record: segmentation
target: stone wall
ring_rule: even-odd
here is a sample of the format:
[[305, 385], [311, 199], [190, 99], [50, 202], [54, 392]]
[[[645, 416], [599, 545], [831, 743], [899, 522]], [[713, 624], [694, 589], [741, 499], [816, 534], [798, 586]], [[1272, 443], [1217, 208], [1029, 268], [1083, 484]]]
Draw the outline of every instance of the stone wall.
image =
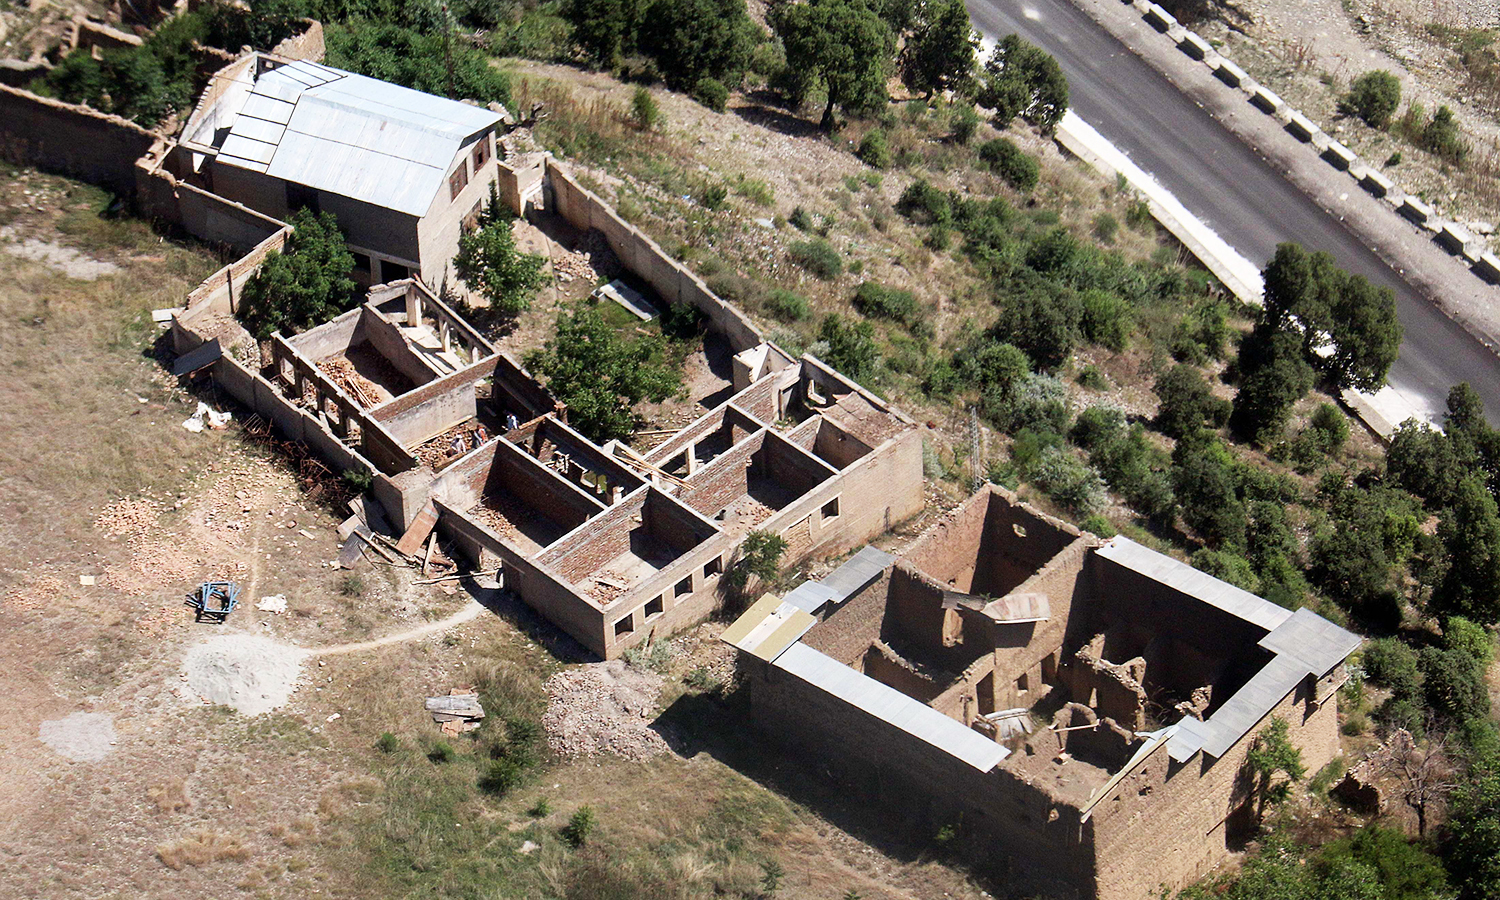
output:
[[123, 118], [102, 113], [88, 107], [42, 97], [21, 89], [0, 85], [0, 158], [18, 165], [30, 166], [103, 186], [115, 193], [128, 196], [135, 191], [135, 163], [158, 141], [158, 135]]
[[554, 160], [547, 160], [547, 183], [551, 189], [556, 211], [572, 225], [581, 230], [598, 229], [627, 269], [648, 283], [664, 302], [690, 304], [705, 314], [712, 329], [726, 337], [735, 353], [757, 346], [764, 340], [746, 317], [711, 291], [702, 280], [663, 251], [654, 241], [619, 217], [614, 210], [591, 192], [578, 185], [568, 172]]

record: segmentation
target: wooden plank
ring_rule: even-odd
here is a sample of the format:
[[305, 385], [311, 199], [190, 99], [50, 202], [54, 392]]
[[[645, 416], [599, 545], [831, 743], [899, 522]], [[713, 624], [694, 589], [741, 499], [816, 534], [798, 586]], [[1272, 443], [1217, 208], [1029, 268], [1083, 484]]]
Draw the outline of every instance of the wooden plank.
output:
[[173, 363], [172, 372], [173, 376], [182, 376], [196, 371], [214, 363], [222, 356], [222, 350], [218, 338], [214, 338], [181, 356]]
[[423, 542], [431, 535], [437, 523], [438, 515], [434, 504], [430, 500], [416, 516], [411, 526], [396, 544], [397, 551], [406, 556], [415, 556], [422, 547]]
[[431, 577], [431, 569], [434, 557], [437, 537], [435, 533], [429, 537], [421, 571], [424, 578]]

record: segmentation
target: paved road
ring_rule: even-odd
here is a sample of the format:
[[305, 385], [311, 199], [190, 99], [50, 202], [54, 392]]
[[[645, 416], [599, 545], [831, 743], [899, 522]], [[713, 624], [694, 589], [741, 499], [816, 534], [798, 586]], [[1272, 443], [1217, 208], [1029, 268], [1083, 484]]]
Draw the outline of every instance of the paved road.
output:
[[1393, 289], [1406, 340], [1388, 378], [1392, 387], [1412, 400], [1440, 411], [1450, 385], [1467, 380], [1484, 397], [1489, 419], [1500, 426], [1500, 358], [1439, 311], [1362, 242], [1217, 121], [1068, 0], [967, 0], [975, 26], [990, 37], [1016, 32], [1055, 56], [1068, 76], [1072, 109], [1166, 187], [1190, 210], [1259, 267], [1270, 259], [1277, 243], [1288, 240], [1333, 253], [1343, 267]]

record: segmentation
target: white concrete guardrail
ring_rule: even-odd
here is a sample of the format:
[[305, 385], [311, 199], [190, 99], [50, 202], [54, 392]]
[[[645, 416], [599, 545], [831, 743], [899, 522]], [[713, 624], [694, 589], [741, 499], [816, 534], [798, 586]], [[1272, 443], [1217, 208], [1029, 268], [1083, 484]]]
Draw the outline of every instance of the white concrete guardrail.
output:
[[[1264, 282], [1259, 269], [1177, 200], [1175, 196], [1070, 109], [1056, 129], [1055, 139], [1064, 150], [1086, 162], [1106, 176], [1121, 176], [1146, 202], [1155, 220], [1180, 242], [1240, 301], [1258, 306], [1263, 303]], [[1373, 432], [1388, 440], [1398, 424], [1409, 418], [1440, 424], [1439, 411], [1431, 408], [1420, 399], [1387, 386], [1373, 394], [1345, 390], [1342, 400]]]
[[1180, 51], [1210, 68], [1221, 82], [1246, 94], [1250, 103], [1279, 122], [1288, 133], [1315, 148], [1322, 159], [1336, 169], [1346, 172], [1368, 193], [1387, 202], [1405, 218], [1432, 234], [1438, 244], [1450, 253], [1463, 259], [1475, 275], [1492, 284], [1500, 284], [1500, 256], [1489, 250], [1486, 241], [1459, 224], [1439, 217], [1432, 206], [1400, 189], [1391, 179], [1360, 159], [1352, 150], [1332, 138], [1307, 116], [1292, 108], [1273, 92], [1252, 78], [1240, 67], [1221, 55], [1208, 41], [1180, 24], [1171, 14], [1150, 0], [1122, 0], [1142, 16], [1151, 27], [1171, 39]]

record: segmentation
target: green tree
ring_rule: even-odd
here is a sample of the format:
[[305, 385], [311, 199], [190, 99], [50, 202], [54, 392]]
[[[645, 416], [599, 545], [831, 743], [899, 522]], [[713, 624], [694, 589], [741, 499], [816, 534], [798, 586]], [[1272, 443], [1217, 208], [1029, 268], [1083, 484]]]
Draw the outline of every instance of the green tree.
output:
[[1384, 385], [1386, 374], [1399, 352], [1403, 330], [1396, 316], [1394, 294], [1390, 289], [1371, 285], [1366, 279], [1338, 268], [1332, 255], [1323, 251], [1309, 253], [1296, 243], [1282, 243], [1264, 271], [1265, 299], [1260, 325], [1300, 337], [1305, 360], [1321, 371], [1334, 387], [1375, 391]]
[[986, 63], [981, 76], [977, 99], [981, 105], [996, 110], [995, 125], [1002, 128], [1019, 115], [1028, 123], [1049, 133], [1059, 124], [1068, 107], [1069, 95], [1067, 81], [1055, 59], [1017, 35], [1012, 34], [1000, 39]]
[[743, 590], [754, 577], [766, 582], [779, 575], [781, 559], [788, 545], [785, 539], [774, 533], [761, 530], [751, 530], [739, 548], [739, 557], [726, 576], [728, 583], [737, 590]]
[[421, 91], [454, 99], [471, 99], [483, 102], [511, 103], [509, 79], [503, 71], [491, 65], [489, 56], [466, 42], [451, 39], [444, 30], [425, 33], [396, 24], [365, 19], [353, 19], [346, 23], [331, 25], [326, 29], [327, 61], [328, 65]]
[[1422, 696], [1428, 707], [1451, 721], [1460, 722], [1475, 717], [1485, 717], [1489, 715], [1490, 702], [1482, 668], [1474, 657], [1461, 648], [1424, 647], [1418, 654], [1418, 664], [1422, 674]]
[[482, 218], [479, 227], [461, 236], [454, 263], [457, 274], [470, 288], [479, 292], [488, 300], [491, 309], [503, 314], [513, 316], [529, 308], [533, 296], [546, 282], [544, 257], [519, 251], [516, 245], [511, 222], [508, 217], [485, 214]]
[[1408, 420], [1401, 424], [1393, 435], [1386, 454], [1387, 471], [1395, 483], [1426, 500], [1431, 509], [1440, 509], [1450, 504], [1466, 467], [1455, 451], [1449, 436], [1425, 423]]
[[1209, 385], [1197, 368], [1184, 364], [1178, 364], [1158, 377], [1153, 389], [1160, 401], [1154, 425], [1170, 437], [1181, 438], [1205, 427], [1214, 428], [1222, 426], [1227, 420], [1231, 406], [1230, 402], [1213, 396]]
[[[1301, 780], [1306, 773], [1300, 751], [1291, 743], [1287, 721], [1277, 716], [1259, 733], [1247, 754], [1245, 765], [1255, 782], [1259, 811], [1262, 815], [1267, 805], [1283, 802], [1289, 795], [1291, 785]], [[1284, 775], [1286, 780], [1278, 781], [1278, 775]]]
[[852, 378], [860, 378], [872, 373], [879, 360], [879, 351], [875, 342], [873, 325], [867, 321], [849, 323], [837, 314], [830, 314], [822, 321], [819, 332], [819, 340], [826, 342], [829, 348], [827, 362], [840, 372]]
[[1351, 84], [1351, 89], [1340, 102], [1340, 112], [1357, 115], [1373, 128], [1384, 129], [1399, 106], [1401, 98], [1401, 84], [1396, 76], [1386, 70], [1374, 70], [1358, 76]]
[[1251, 440], [1266, 442], [1278, 438], [1284, 428], [1292, 408], [1312, 387], [1316, 375], [1305, 359], [1300, 339], [1295, 335], [1258, 326], [1242, 343], [1239, 359], [1241, 383], [1234, 400], [1230, 423], [1239, 434]]
[[695, 90], [701, 79], [710, 78], [732, 88], [742, 80], [760, 32], [748, 15], [745, 0], [657, 0], [647, 7], [641, 19], [639, 38], [640, 48], [654, 59], [669, 86], [680, 91]]
[[937, 92], [952, 91], [962, 95], [971, 89], [979, 44], [978, 35], [971, 26], [968, 12], [962, 0], [931, 0], [921, 5], [915, 30], [906, 40], [900, 59], [902, 81], [908, 89], [929, 99]]
[[597, 442], [628, 436], [636, 425], [635, 404], [645, 399], [660, 403], [681, 389], [681, 373], [664, 360], [664, 346], [660, 338], [644, 336], [623, 341], [594, 305], [582, 304], [571, 310], [558, 313], [555, 336], [525, 358], [529, 367], [547, 379], [548, 389], [568, 406], [569, 423]]
[[1200, 432], [1180, 439], [1172, 454], [1172, 480], [1184, 522], [1196, 531], [1209, 547], [1217, 549], [1228, 547], [1241, 548], [1245, 545], [1246, 513], [1237, 491], [1237, 479], [1233, 458], [1227, 448], [1208, 432]]
[[662, 116], [659, 107], [649, 89], [644, 86], [637, 86], [632, 96], [631, 109], [631, 119], [636, 128], [643, 131], [649, 131], [654, 129], [662, 122]]
[[1022, 350], [1035, 365], [1042, 369], [1051, 370], [1065, 363], [1080, 338], [1083, 313], [1082, 303], [1076, 292], [1067, 287], [1049, 283], [1042, 277], [1017, 282], [1003, 299], [1000, 316], [990, 333], [998, 340], [1010, 343]]
[[639, 9], [638, 0], [567, 0], [564, 8], [566, 17], [573, 24], [573, 38], [587, 60], [598, 67], [613, 68], [621, 57], [633, 51], [637, 32]]
[[1500, 623], [1500, 519], [1495, 500], [1478, 476], [1469, 476], [1460, 483], [1451, 508], [1440, 519], [1438, 534], [1446, 553], [1448, 564], [1447, 571], [1433, 593], [1432, 602], [1435, 609], [1444, 614], [1461, 616], [1485, 625]]
[[263, 341], [276, 331], [301, 331], [323, 323], [355, 305], [355, 285], [350, 276], [355, 264], [331, 212], [314, 213], [303, 208], [288, 219], [293, 229], [282, 252], [270, 251], [258, 273], [244, 285], [237, 312], [248, 330]]
[[895, 49], [895, 36], [887, 23], [861, 0], [808, 0], [804, 2], [789, 2], [773, 6], [768, 18], [775, 32], [783, 43], [789, 68], [797, 76], [803, 96], [812, 85], [821, 83], [826, 92], [826, 103], [820, 126], [829, 131], [835, 124], [834, 111], [836, 106], [855, 114], [875, 111], [888, 101], [886, 82]]

